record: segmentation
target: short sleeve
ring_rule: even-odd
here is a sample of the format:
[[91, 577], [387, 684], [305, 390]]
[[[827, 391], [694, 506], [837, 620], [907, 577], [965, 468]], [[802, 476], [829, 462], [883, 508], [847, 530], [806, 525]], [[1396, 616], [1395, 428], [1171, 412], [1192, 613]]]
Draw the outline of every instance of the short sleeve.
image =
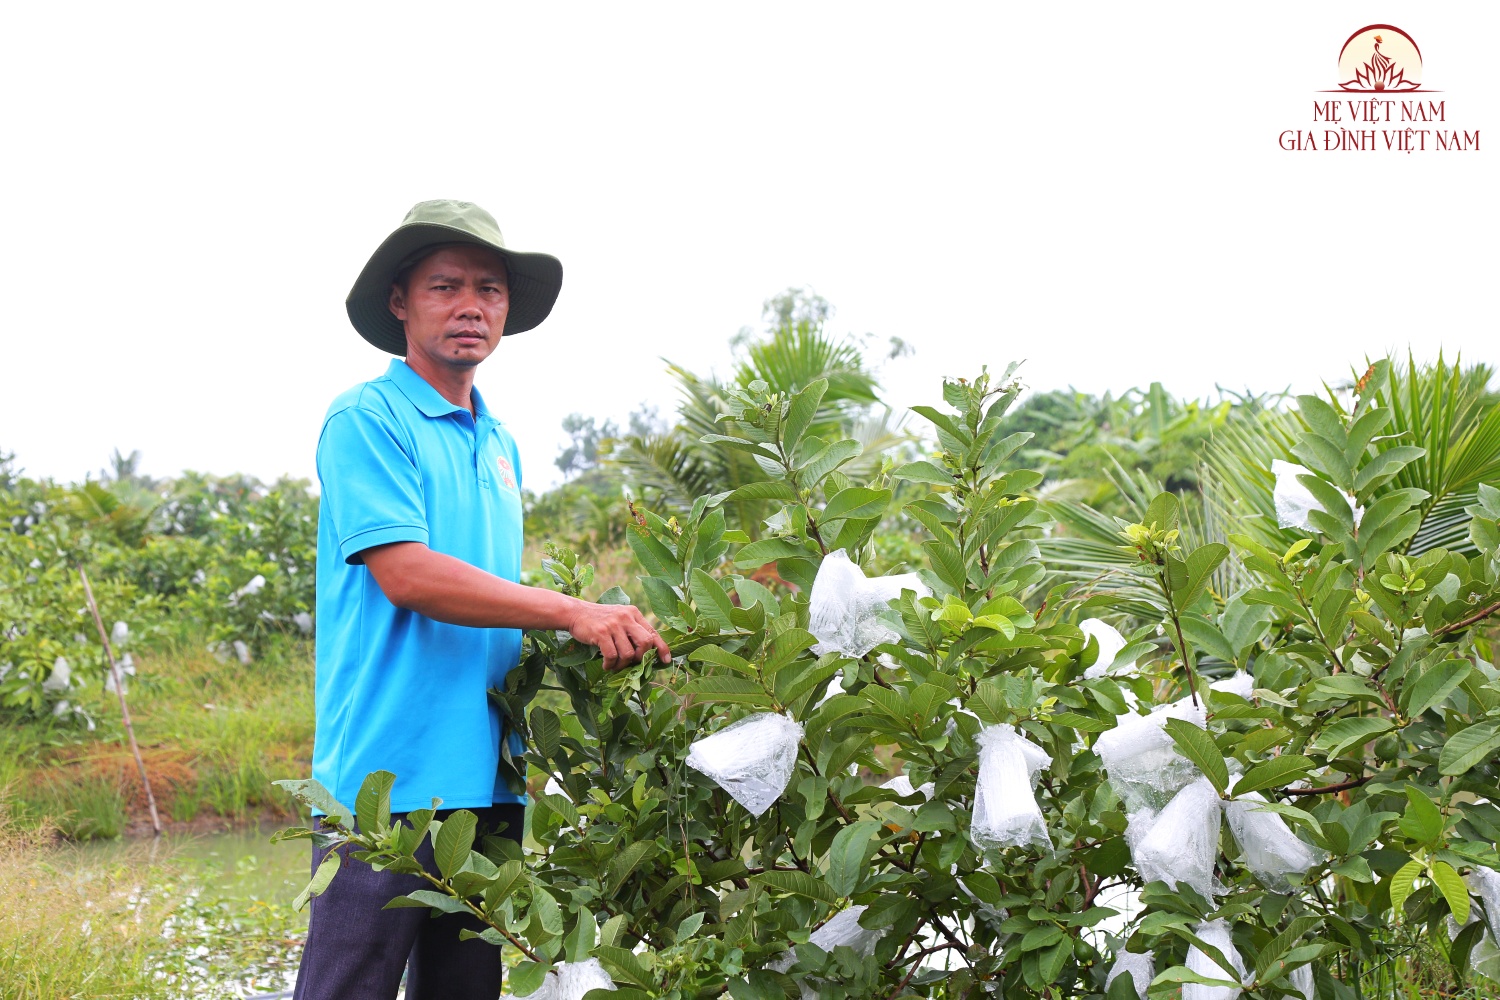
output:
[[428, 543], [429, 536], [420, 470], [390, 423], [371, 411], [353, 405], [334, 414], [326, 422], [318, 445], [317, 464], [322, 493], [341, 555], [350, 564], [362, 564], [361, 552], [374, 546], [405, 541]]

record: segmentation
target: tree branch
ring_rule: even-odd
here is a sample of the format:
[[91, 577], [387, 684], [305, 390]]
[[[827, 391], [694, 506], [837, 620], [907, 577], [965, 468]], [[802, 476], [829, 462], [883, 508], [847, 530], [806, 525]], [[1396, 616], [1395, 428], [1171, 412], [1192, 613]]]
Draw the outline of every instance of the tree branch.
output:
[[1362, 786], [1374, 777], [1374, 775], [1367, 775], [1357, 779], [1313, 788], [1283, 788], [1281, 794], [1291, 796], [1301, 796], [1336, 793]]
[[1444, 635], [1468, 627], [1493, 614], [1500, 611], [1500, 600], [1481, 609], [1468, 617], [1441, 627], [1432, 633], [1434, 637]]

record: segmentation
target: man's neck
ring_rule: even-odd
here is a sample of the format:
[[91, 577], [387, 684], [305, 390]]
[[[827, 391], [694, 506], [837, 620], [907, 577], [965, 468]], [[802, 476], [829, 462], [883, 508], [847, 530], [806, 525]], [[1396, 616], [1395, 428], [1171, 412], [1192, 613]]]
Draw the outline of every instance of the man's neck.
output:
[[445, 400], [474, 414], [472, 391], [475, 371], [473, 367], [454, 368], [438, 364], [423, 356], [413, 353], [405, 357], [406, 364], [438, 392]]

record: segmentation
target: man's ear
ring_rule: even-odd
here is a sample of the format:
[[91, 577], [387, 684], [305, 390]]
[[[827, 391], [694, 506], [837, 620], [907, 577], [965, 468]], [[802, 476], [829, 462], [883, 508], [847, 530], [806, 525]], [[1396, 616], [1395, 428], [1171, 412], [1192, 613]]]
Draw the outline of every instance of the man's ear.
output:
[[397, 319], [404, 323], [407, 318], [407, 311], [405, 301], [405, 293], [399, 285], [392, 284], [388, 304], [388, 308]]

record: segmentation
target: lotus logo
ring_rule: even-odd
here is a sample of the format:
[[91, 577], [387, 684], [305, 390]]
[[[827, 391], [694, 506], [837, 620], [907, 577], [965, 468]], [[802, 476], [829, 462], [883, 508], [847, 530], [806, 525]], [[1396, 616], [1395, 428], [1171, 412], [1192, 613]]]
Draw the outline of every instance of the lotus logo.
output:
[[1340, 88], [1347, 91], [1368, 93], [1417, 91], [1420, 87], [1422, 71], [1421, 54], [1415, 42], [1407, 33], [1392, 25], [1378, 24], [1365, 27], [1354, 33], [1344, 44], [1339, 57]]

